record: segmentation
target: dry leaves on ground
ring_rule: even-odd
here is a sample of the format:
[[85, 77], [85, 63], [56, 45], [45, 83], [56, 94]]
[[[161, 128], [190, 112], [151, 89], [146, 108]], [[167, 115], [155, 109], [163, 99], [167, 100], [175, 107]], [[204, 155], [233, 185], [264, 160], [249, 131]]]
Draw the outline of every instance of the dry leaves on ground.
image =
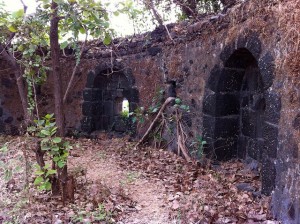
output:
[[[75, 204], [69, 204], [64, 208], [59, 198], [54, 198], [47, 194], [35, 190], [32, 185], [33, 178], [30, 174], [30, 190], [25, 192], [19, 187], [24, 185], [24, 171], [14, 172], [9, 180], [1, 179], [1, 196], [3, 201], [0, 205], [0, 222], [18, 220], [18, 223], [130, 223], [142, 224], [163, 223], [279, 223], [273, 220], [268, 210], [270, 198], [260, 195], [260, 182], [259, 173], [257, 168], [253, 171], [238, 160], [229, 162], [211, 165], [205, 168], [201, 167], [196, 163], [188, 163], [182, 158], [168, 151], [146, 147], [139, 150], [134, 150], [134, 143], [121, 139], [97, 140], [80, 139], [71, 141], [77, 146], [71, 154], [69, 162], [70, 172], [76, 177], [77, 185], [75, 197]], [[7, 155], [1, 154], [1, 162], [6, 165], [15, 160], [22, 154], [16, 143], [21, 140], [12, 139], [11, 149]], [[34, 161], [34, 155], [28, 150], [31, 166]], [[6, 171], [1, 165], [0, 175], [4, 177]]]

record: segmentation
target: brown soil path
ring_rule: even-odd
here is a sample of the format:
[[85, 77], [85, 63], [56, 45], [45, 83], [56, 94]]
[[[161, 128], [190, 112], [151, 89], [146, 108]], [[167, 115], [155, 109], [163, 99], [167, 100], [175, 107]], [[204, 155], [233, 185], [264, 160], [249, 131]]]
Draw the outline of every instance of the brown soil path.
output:
[[77, 156], [70, 158], [70, 168], [74, 170], [78, 169], [78, 167], [86, 172], [86, 178], [89, 183], [100, 183], [108, 188], [112, 192], [120, 191], [120, 187], [129, 199], [134, 202], [134, 207], [131, 212], [128, 213], [118, 221], [118, 223], [145, 224], [154, 224], [171, 223], [169, 219], [169, 212], [166, 206], [166, 191], [163, 184], [145, 177], [142, 172], [138, 172], [130, 170], [127, 170], [119, 166], [113, 153], [109, 153], [109, 150], [113, 148], [120, 148], [124, 146], [122, 142], [118, 141], [113, 141], [103, 141], [91, 147], [92, 144], [82, 145], [81, 150], [77, 150], [73, 153]]

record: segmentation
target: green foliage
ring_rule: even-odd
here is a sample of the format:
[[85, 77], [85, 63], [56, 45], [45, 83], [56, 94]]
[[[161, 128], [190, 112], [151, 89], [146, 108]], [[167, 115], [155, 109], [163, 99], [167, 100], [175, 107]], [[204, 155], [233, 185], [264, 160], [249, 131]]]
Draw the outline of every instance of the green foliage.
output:
[[[50, 58], [50, 20], [52, 17], [51, 4], [52, 0], [37, 0], [38, 6], [34, 15], [26, 15], [23, 9], [10, 13], [5, 10], [3, 4], [0, 4], [0, 42], [5, 46], [6, 50], [15, 55], [13, 59], [22, 67], [23, 75], [27, 83], [28, 103], [28, 111], [32, 114], [37, 107], [37, 103], [35, 97], [36, 93], [35, 89], [36, 85], [40, 85], [46, 82], [48, 69], [45, 62]], [[87, 40], [88, 37], [99, 38], [103, 40], [104, 44], [109, 45], [112, 39], [113, 31], [110, 27], [110, 23], [107, 11], [101, 3], [94, 0], [56, 0], [57, 6], [57, 15], [59, 19], [59, 29], [60, 45], [61, 49], [71, 47], [75, 51], [76, 65], [80, 62], [81, 51], [79, 41], [80, 36], [85, 35]]]
[[156, 90], [154, 97], [152, 99], [152, 103], [150, 107], [148, 108], [148, 112], [149, 114], [153, 114], [157, 112], [158, 112], [158, 111], [162, 104], [162, 102], [164, 99], [164, 91], [163, 89], [160, 89]]
[[0, 142], [6, 142], [0, 149], [0, 183], [1, 195], [0, 210], [6, 209], [6, 214], [4, 220], [2, 220], [2, 223], [22, 223], [22, 217], [24, 217], [23, 209], [27, 207], [29, 202], [28, 185], [29, 177], [31, 173], [31, 164], [23, 150], [25, 150], [21, 136], [18, 140], [22, 141], [16, 141], [17, 139], [12, 139], [6, 136], [1, 136]]
[[135, 112], [130, 112], [129, 115], [130, 116], [132, 117], [132, 122], [134, 123], [138, 122], [140, 123], [144, 123], [145, 119], [144, 112], [144, 107], [138, 107], [133, 111]]
[[204, 153], [203, 154], [203, 149], [204, 147], [207, 143], [201, 136], [197, 135], [195, 139], [190, 146], [191, 147], [194, 149], [194, 153], [197, 158], [200, 159], [203, 157]]
[[36, 177], [34, 183], [38, 188], [38, 189], [42, 191], [43, 190], [47, 191], [51, 190], [51, 184], [50, 179], [49, 179], [51, 175], [57, 174], [57, 171], [52, 169], [51, 169], [49, 164], [47, 164], [43, 167], [40, 167], [38, 164], [36, 167], [36, 171], [35, 173]]
[[127, 119], [128, 118], [130, 113], [128, 112], [130, 111], [122, 111], [121, 113], [121, 117]]
[[6, 143], [0, 148], [0, 176], [5, 180], [3, 181], [7, 182], [14, 178], [12, 177], [15, 175], [23, 172], [22, 167], [25, 165], [21, 164], [25, 161], [22, 154], [18, 154], [18, 155], [12, 158], [11, 159], [12, 150], [9, 149], [9, 145], [10, 144]]
[[[28, 92], [29, 112], [33, 111], [35, 104], [33, 97], [33, 85], [42, 84], [46, 79], [46, 73], [49, 68], [45, 65], [45, 61], [49, 58], [50, 52], [46, 50], [49, 45], [49, 27], [47, 24], [48, 21], [39, 14], [34, 15], [29, 15], [25, 17], [24, 10], [21, 9], [11, 13], [3, 11], [2, 10], [0, 22], [0, 43], [7, 43], [6, 46], [7, 50], [18, 57], [13, 58], [23, 67], [24, 73], [23, 75], [28, 85]], [[11, 37], [14, 37], [13, 42]]]
[[[57, 129], [55, 121], [53, 114], [48, 114], [39, 120], [35, 120], [35, 126], [28, 127], [28, 132], [37, 137], [41, 139], [41, 150], [46, 152], [49, 155], [56, 166], [61, 169], [66, 165], [69, 154], [69, 151], [73, 148], [68, 141], [64, 141], [61, 137], [57, 137], [55, 136]], [[45, 167], [38, 167], [36, 174], [37, 176], [35, 180], [35, 185], [38, 185], [40, 190], [47, 190], [51, 189], [51, 185], [49, 177], [52, 175], [57, 174], [57, 170], [51, 169], [49, 165], [45, 165]]]
[[188, 105], [182, 104], [182, 100], [180, 98], [176, 98], [175, 101], [175, 105], [173, 106], [181, 109], [186, 112], [190, 112], [190, 109]]
[[100, 203], [97, 208], [93, 211], [90, 212], [86, 211], [80, 211], [73, 217], [72, 218], [72, 222], [77, 222], [90, 223], [99, 222], [99, 221], [107, 223], [114, 223], [113, 219], [113, 215], [112, 212], [106, 210], [104, 205]]
[[135, 123], [137, 122], [142, 124], [143, 123], [147, 120], [149, 119], [150, 115], [152, 115], [158, 112], [162, 104], [162, 102], [164, 99], [164, 90], [162, 89], [158, 89], [155, 93], [155, 94], [151, 101], [151, 104], [146, 111], [144, 107], [137, 107], [134, 111], [129, 113], [129, 117], [130, 115], [132, 118], [132, 122]]
[[111, 223], [112, 216], [111, 212], [107, 211], [106, 210], [103, 204], [98, 204], [98, 207], [94, 213], [93, 211], [93, 216], [95, 221], [107, 221], [105, 222]]
[[154, 0], [156, 8], [161, 9], [162, 15], [164, 17], [168, 14], [175, 14], [178, 20], [180, 21], [193, 18], [197, 18], [198, 15], [205, 13], [218, 12], [221, 8], [221, 4], [219, 0], [186, 0], [182, 1], [182, 0], [178, 1], [164, 0], [165, 1], [158, 0]]

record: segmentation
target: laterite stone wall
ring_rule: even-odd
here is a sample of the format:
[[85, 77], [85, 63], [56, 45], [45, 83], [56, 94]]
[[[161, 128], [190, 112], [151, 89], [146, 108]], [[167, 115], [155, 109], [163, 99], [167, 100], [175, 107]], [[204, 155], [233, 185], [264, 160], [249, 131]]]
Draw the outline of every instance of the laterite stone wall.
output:
[[[66, 124], [69, 132], [82, 132], [90, 134], [96, 131], [110, 131], [121, 133], [131, 130], [137, 130], [137, 135], [142, 135], [146, 127], [134, 127], [129, 123], [120, 123], [120, 103], [124, 98], [128, 99], [131, 111], [138, 107], [150, 107], [153, 97], [161, 90], [165, 90], [165, 98], [170, 95], [179, 97], [191, 110], [184, 116], [189, 126], [189, 136], [203, 136], [207, 143], [205, 151], [206, 155], [214, 159], [223, 160], [238, 158], [256, 161], [261, 166], [262, 193], [272, 196], [272, 211], [276, 217], [286, 223], [300, 223], [300, 212], [299, 193], [300, 179], [299, 175], [300, 165], [298, 155], [300, 143], [300, 125], [299, 63], [297, 67], [297, 52], [291, 55], [291, 61], [296, 61], [294, 67], [285, 66], [286, 58], [287, 34], [281, 27], [284, 14], [280, 13], [283, 7], [294, 1], [288, 0], [283, 3], [279, 1], [254, 1], [246, 1], [216, 15], [207, 15], [195, 22], [183, 22], [167, 26], [171, 39], [163, 26], [153, 31], [139, 36], [114, 40], [111, 46], [105, 46], [99, 41], [93, 41], [84, 55], [75, 78], [75, 82], [65, 107]], [[22, 118], [15, 105], [20, 105], [14, 79], [9, 72], [2, 72], [2, 86], [0, 90], [1, 106], [3, 113], [0, 120], [0, 132], [4, 122], [13, 124]], [[47, 84], [42, 86], [38, 96], [39, 102], [42, 107], [41, 112], [53, 112], [53, 100], [51, 74]], [[61, 58], [61, 69], [63, 76], [63, 86], [66, 87], [75, 62], [72, 56]], [[297, 7], [289, 7], [290, 14]], [[6, 69], [5, 65], [1, 59], [1, 68]]]

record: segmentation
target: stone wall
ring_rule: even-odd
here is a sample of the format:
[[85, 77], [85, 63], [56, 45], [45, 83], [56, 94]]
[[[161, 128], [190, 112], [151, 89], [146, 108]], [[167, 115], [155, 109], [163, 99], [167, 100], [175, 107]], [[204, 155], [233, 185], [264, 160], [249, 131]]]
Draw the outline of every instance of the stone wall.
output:
[[[299, 58], [296, 53], [287, 61], [286, 54], [286, 33], [281, 27], [283, 14], [279, 12], [285, 7], [288, 14], [297, 7], [286, 7], [294, 1], [256, 1], [252, 0], [236, 6], [221, 14], [205, 16], [195, 23], [184, 22], [167, 26], [172, 38], [171, 40], [164, 27], [158, 28], [152, 32], [126, 39], [117, 39], [108, 48], [98, 41], [91, 42], [88, 50], [84, 55], [71, 93], [65, 106], [66, 121], [68, 129], [91, 133], [97, 130], [109, 130], [122, 132], [133, 124], [115, 125], [121, 124], [119, 111], [120, 101], [124, 98], [129, 100], [131, 112], [138, 106], [148, 107], [156, 93], [162, 89], [182, 99], [190, 108], [188, 115], [191, 136], [202, 135], [207, 142], [206, 153], [216, 159], [225, 160], [237, 157], [244, 159], [257, 160], [261, 165], [262, 193], [273, 196], [272, 209], [275, 216], [287, 223], [300, 223], [299, 188], [300, 183], [298, 154], [299, 148], [300, 99], [299, 88], [299, 64], [293, 67], [285, 66], [284, 62]], [[41, 88], [38, 98], [44, 112], [53, 112], [53, 97], [51, 89], [51, 75], [48, 83]], [[14, 121], [20, 117], [19, 113], [11, 103], [12, 99], [18, 103], [16, 88], [11, 89], [13, 95], [5, 95], [6, 85], [2, 82], [0, 93], [4, 100], [7, 113], [13, 114]], [[66, 86], [75, 60], [70, 56], [62, 59], [63, 86]], [[139, 129], [138, 133], [143, 133], [144, 129]], [[6, 79], [11, 74], [7, 73]]]
[[1, 86], [0, 95], [0, 133], [4, 134], [15, 135], [19, 134], [19, 127], [23, 118], [23, 111], [17, 88], [16, 83], [15, 77], [13, 72], [8, 66], [6, 62], [0, 59], [0, 82]]

